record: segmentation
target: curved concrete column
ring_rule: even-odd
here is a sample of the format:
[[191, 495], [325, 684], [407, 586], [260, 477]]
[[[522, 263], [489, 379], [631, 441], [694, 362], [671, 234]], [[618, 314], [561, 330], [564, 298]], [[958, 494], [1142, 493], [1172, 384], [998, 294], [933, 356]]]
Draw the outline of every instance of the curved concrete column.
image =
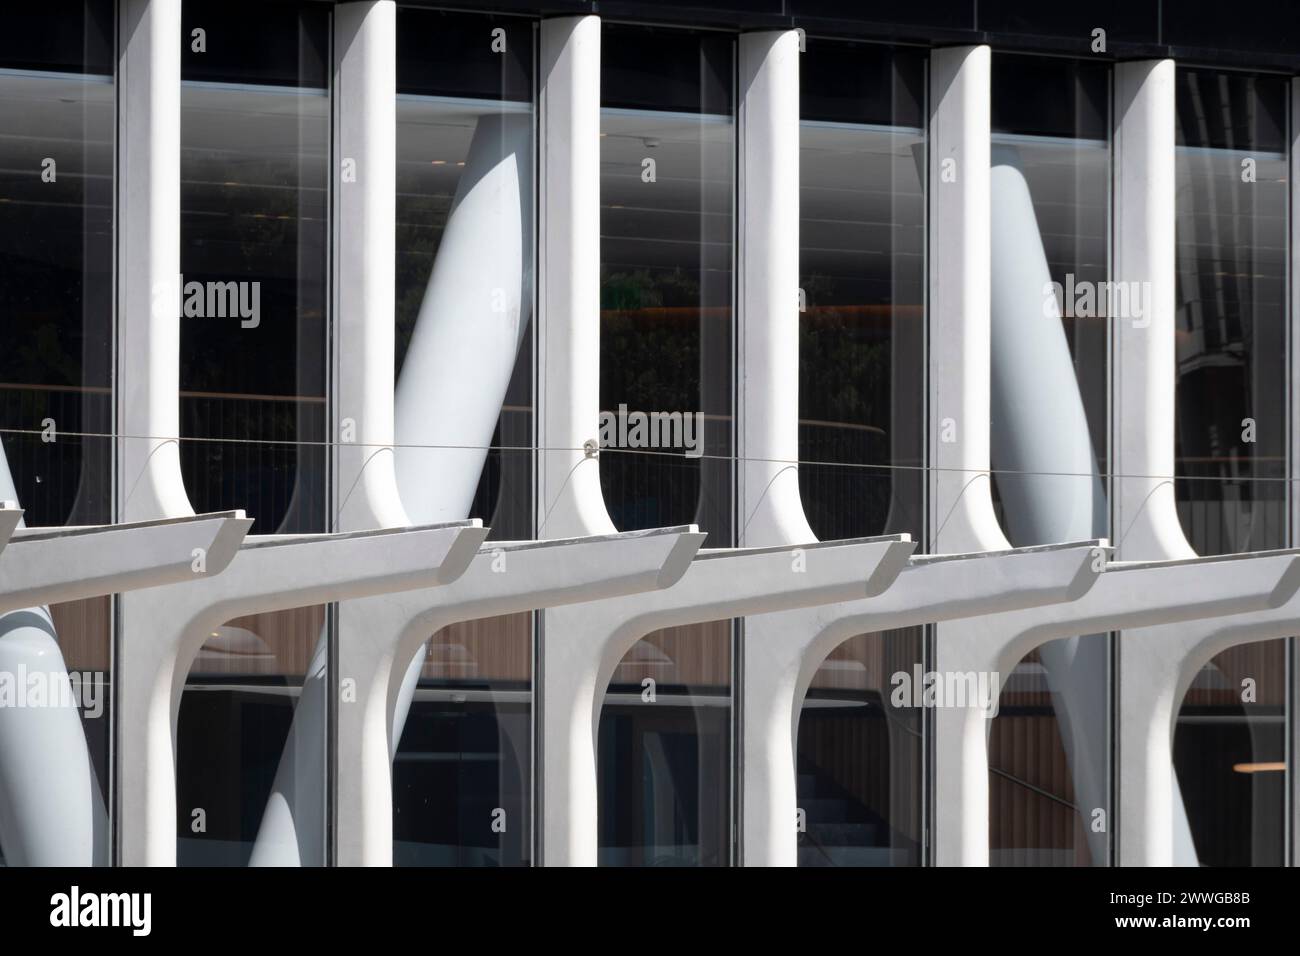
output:
[[995, 147], [991, 173], [992, 217], [991, 266], [991, 418], [998, 423], [991, 436], [991, 457], [999, 473], [999, 486], [1009, 537], [1021, 546], [1082, 539], [1105, 531], [1108, 517], [1106, 497], [1097, 466], [1090, 431], [1058, 305], [1049, 288], [1052, 280], [1028, 185], [1015, 148]]
[[1235, 617], [1194, 622], [1190, 625], [1138, 628], [1125, 631], [1121, 638], [1123, 652], [1119, 694], [1119, 720], [1127, 730], [1118, 753], [1119, 799], [1117, 854], [1120, 866], [1199, 866], [1182, 802], [1172, 754], [1173, 735], [1181, 702], [1200, 670], [1222, 651], [1241, 644], [1292, 637], [1300, 631], [1300, 599], [1292, 598], [1276, 608]]
[[[411, 660], [435, 632], [455, 622], [663, 589], [677, 582], [705, 537], [689, 527], [548, 542], [493, 542], [483, 546], [462, 578], [434, 591], [385, 596], [340, 604], [340, 630], [349, 637], [340, 643], [339, 675], [355, 682], [356, 700], [339, 706], [338, 719], [339, 764], [351, 769], [337, 777], [337, 862], [341, 865], [392, 865], [392, 762], [411, 697], [402, 693]], [[298, 865], [296, 846], [267, 851], [258, 863]]]
[[118, 256], [118, 386], [116, 393], [120, 438], [117, 465], [120, 518], [131, 521], [193, 514], [181, 478], [178, 439], [180, 433], [178, 397], [180, 336], [180, 192], [181, 0], [124, 0], [120, 5], [117, 91], [119, 108], [117, 177], [119, 248], [130, 253]]
[[537, 341], [538, 536], [546, 539], [615, 533], [601, 494], [598, 457], [584, 455], [584, 442], [599, 443], [600, 229], [600, 18], [592, 16], [543, 19], [540, 31], [539, 151], [539, 303]]
[[799, 64], [799, 37], [796, 31], [744, 33], [739, 38], [740, 97], [738, 114], [739, 172], [738, 234], [737, 397], [738, 488], [740, 523], [738, 542], [741, 547], [761, 547], [816, 540], [801, 506], [798, 473], [799, 356]]
[[1076, 600], [1097, 582], [1104, 543], [1095, 541], [1049, 547], [953, 556], [914, 557], [887, 592], [869, 599], [746, 618], [742, 797], [743, 813], [743, 864], [749, 866], [797, 866], [796, 809], [796, 754], [801, 706], [816, 673], [828, 654], [854, 635]]
[[469, 513], [531, 313], [532, 274], [527, 255], [533, 239], [531, 172], [532, 116], [526, 113], [481, 117], [473, 136], [396, 389], [397, 478], [407, 510], [418, 521], [453, 521]]
[[[453, 581], [463, 573], [487, 533], [477, 522], [461, 522], [450, 525], [338, 535], [264, 536], [242, 547], [221, 577], [149, 589], [126, 597], [134, 619], [150, 623], [125, 632], [120, 643], [119, 726], [131, 729], [120, 735], [117, 759], [121, 791], [119, 803], [119, 853], [123, 865], [175, 865], [176, 855], [175, 731], [180, 697], [189, 668], [208, 634], [234, 617], [399, 591], [432, 587]], [[295, 793], [290, 799], [291, 812], [298, 812], [291, 800], [313, 801], [312, 794]]]
[[798, 551], [785, 548], [701, 552], [678, 583], [664, 591], [547, 610], [544, 615], [541, 687], [542, 860], [545, 865], [597, 865], [597, 786], [596, 741], [603, 693], [623, 656], [647, 633], [663, 628], [873, 596], [883, 592], [900, 572], [915, 546], [904, 535], [808, 546]]
[[[965, 620], [941, 631], [939, 654], [945, 672], [1007, 674], [1028, 651], [1052, 640], [1120, 629], [1186, 622], [1275, 609], [1289, 601], [1300, 587], [1300, 563], [1295, 552], [1267, 552], [1251, 555], [1163, 562], [1110, 564], [1094, 588], [1074, 602]], [[936, 713], [935, 786], [945, 797], [936, 808], [935, 831], [936, 862], [941, 865], [988, 865], [987, 717], [973, 708], [938, 708]]]
[[[0, 791], [0, 842], [8, 866], [88, 866], [102, 863], [95, 834], [105, 829], [108, 821], [91, 761], [76, 697], [46, 605], [218, 574], [229, 564], [250, 523], [237, 512], [109, 527], [19, 531], [0, 555], [0, 672], [15, 680], [15, 693], [28, 694], [33, 676], [46, 688], [44, 705], [0, 707], [0, 777], [9, 782]], [[5, 526], [20, 512], [8, 508], [2, 513]]]

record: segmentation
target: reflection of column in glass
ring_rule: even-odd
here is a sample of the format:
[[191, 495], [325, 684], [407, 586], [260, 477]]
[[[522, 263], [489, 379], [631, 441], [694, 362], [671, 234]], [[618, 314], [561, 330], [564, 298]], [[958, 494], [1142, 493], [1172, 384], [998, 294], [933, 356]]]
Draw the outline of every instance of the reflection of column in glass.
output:
[[248, 866], [311, 866], [324, 864], [325, 788], [325, 742], [328, 642], [323, 631], [304, 676], [301, 693], [295, 707], [288, 737], [279, 762], [273, 787], [263, 814]]
[[532, 240], [531, 113], [481, 116], [477, 125], [442, 236], [396, 390], [396, 470], [401, 497], [411, 519], [420, 523], [461, 519], [468, 515], [532, 309], [530, 244]]
[[[106, 815], [77, 704], [67, 683], [67, 670], [48, 609], [41, 607], [13, 611], [0, 617], [0, 678], [11, 683], [13, 693], [24, 698], [0, 707], [0, 847], [8, 865], [53, 866], [89, 866], [95, 864], [96, 832], [105, 833]], [[0, 500], [18, 500], [13, 481], [3, 450], [0, 446]], [[45, 688], [44, 700], [26, 699], [31, 677]]]
[[[1051, 289], [1051, 276], [1028, 185], [1014, 150], [1002, 146], [993, 150], [991, 175], [992, 207], [991, 280], [992, 301], [991, 404], [991, 451], [1010, 540], [1018, 547], [1087, 539], [1106, 526], [1106, 499], [1079, 390], [1059, 308]], [[1056, 714], [1074, 785], [1075, 798], [1094, 864], [1106, 861], [1106, 834], [1093, 832], [1092, 809], [1108, 807], [1106, 776], [1107, 760], [1106, 640], [1094, 635], [1050, 642], [1040, 648], [1040, 657], [1057, 700]]]

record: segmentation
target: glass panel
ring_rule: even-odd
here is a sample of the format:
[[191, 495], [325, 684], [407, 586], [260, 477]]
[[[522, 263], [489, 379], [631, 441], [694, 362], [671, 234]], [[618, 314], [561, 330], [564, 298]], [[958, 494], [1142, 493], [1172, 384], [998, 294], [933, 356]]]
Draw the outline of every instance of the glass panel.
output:
[[254, 533], [324, 531], [326, 515], [326, 405], [329, 106], [328, 88], [329, 8], [316, 4], [215, 3], [210, 0], [186, 0], [183, 9], [184, 37], [196, 29], [207, 31], [204, 51], [185, 43], [182, 68], [181, 248], [181, 457], [187, 493], [198, 512], [243, 507], [255, 520]]
[[[1081, 807], [1076, 797], [1071, 756], [1066, 749], [1063, 737], [1068, 728], [1058, 718], [1058, 697], [1053, 690], [1040, 650], [1035, 650], [1015, 666], [1000, 694], [998, 715], [992, 720], [989, 744], [990, 778], [990, 864], [996, 866], [1078, 866], [1105, 865], [1109, 846], [1104, 831], [1089, 840], [1094, 820], [1091, 807]], [[1085, 640], [1105, 642], [1105, 636], [1091, 636]]]
[[1286, 416], [1286, 269], [1289, 191], [1284, 139], [1286, 80], [1279, 78], [1185, 70], [1178, 72], [1177, 223], [1177, 494], [1184, 531], [1198, 554], [1219, 554], [1279, 548], [1286, 543], [1285, 478]]
[[[811, 527], [822, 540], [904, 531], [923, 541], [925, 282], [925, 57], [924, 51], [808, 38], [801, 60], [800, 243], [800, 491]], [[919, 865], [921, 861], [923, 785], [923, 723], [920, 709], [891, 703], [891, 676], [923, 665], [923, 628], [855, 636], [827, 656], [802, 703], [798, 734], [799, 866]]]
[[800, 866], [919, 866], [921, 862], [923, 821], [923, 712], [911, 696], [899, 694], [904, 679], [914, 681], [923, 672], [924, 628], [917, 627], [855, 636], [827, 656], [814, 677], [801, 710], [796, 757], [798, 804], [802, 812], [798, 857]]
[[[532, 318], [534, 302], [534, 21], [520, 18], [453, 14], [398, 8], [396, 305], [398, 484], [407, 513], [417, 522], [481, 517], [495, 539], [533, 538]], [[399, 706], [394, 783], [394, 860], [397, 865], [527, 865], [531, 858], [531, 672], [533, 615], [526, 613], [457, 624], [436, 633], [407, 670], [414, 697]], [[466, 354], [479, 358], [467, 383]]]
[[212, 631], [190, 669], [180, 702], [177, 730], [177, 862], [181, 866], [324, 865], [324, 795], [326, 784], [326, 643], [323, 638], [327, 608], [323, 605], [236, 618]]
[[800, 246], [801, 299], [800, 340], [800, 491], [811, 529], [823, 540], [905, 531], [923, 541], [924, 351], [924, 107], [925, 57], [922, 52], [809, 39], [801, 59]]
[[[1029, 546], [1107, 537], [1108, 324], [1111, 318], [1138, 318], [1146, 302], [1109, 284], [1110, 76], [1108, 65], [1057, 58], [996, 55], [992, 67], [991, 459], [1000, 521], [1012, 545]], [[990, 822], [992, 862], [1025, 865], [1106, 865], [1109, 858], [1110, 761], [1108, 752], [1110, 709], [1110, 640], [1105, 634], [1069, 638], [1044, 644], [1005, 676], [990, 741]]]
[[[498, 540], [532, 538], [532, 325], [534, 278], [534, 208], [533, 21], [515, 18], [457, 15], [401, 8], [398, 21], [396, 344], [398, 477], [403, 502], [414, 521], [436, 521], [480, 516]], [[492, 41], [495, 29], [504, 30], [504, 52]], [[465, 355], [478, 356], [468, 383]]]
[[602, 28], [601, 201], [601, 475], [605, 501], [617, 528], [629, 530], [695, 522], [709, 534], [709, 546], [725, 546], [732, 541], [733, 282], [735, 133], [733, 120], [734, 40], [731, 36], [605, 24]]
[[[6, 10], [0, 41], [0, 327], [5, 333], [0, 354], [0, 499], [21, 504], [26, 527], [106, 523], [112, 518], [114, 139], [114, 4], [109, 0], [57, 0]], [[105, 865], [109, 854], [108, 807], [110, 741], [111, 604], [107, 598], [16, 610], [0, 617], [0, 860], [6, 865]]]
[[726, 866], [731, 858], [731, 671], [732, 621], [716, 622], [655, 631], [638, 642], [623, 658], [604, 696], [598, 731], [598, 800], [599, 864], [610, 866]]
[[[1003, 527], [1014, 545], [1023, 546], [1085, 539], [1106, 534], [1107, 370], [1108, 316], [1141, 303], [1113, 294], [1109, 286], [1109, 68], [1102, 64], [999, 54], [993, 59], [992, 304], [992, 462]], [[1046, 437], [1065, 430], [1077, 437], [1077, 446]], [[1022, 93], [1029, 88], [1040, 92], [1028, 100], [1044, 109], [1031, 111]], [[1037, 387], [1048, 380], [1056, 386], [1046, 395]], [[1072, 379], [1077, 389], [1059, 387]]]
[[396, 865], [496, 866], [529, 864], [531, 856], [531, 750], [532, 614], [523, 613], [456, 624], [438, 631], [427, 646], [419, 679], [393, 766], [394, 861]]
[[[181, 461], [187, 492], [197, 511], [246, 508], [257, 533], [325, 531], [327, 518], [326, 402], [330, 116], [330, 9], [315, 3], [258, 4], [188, 0], [183, 4], [181, 203]], [[191, 669], [180, 701], [177, 752], [178, 862], [192, 865], [323, 864], [327, 670], [326, 607], [321, 606], [240, 618], [214, 629]]]
[[[1263, 550], [1287, 545], [1287, 290], [1289, 178], [1286, 150], [1287, 79], [1244, 74], [1180, 69], [1177, 90], [1177, 317], [1176, 492], [1183, 531], [1199, 554], [1218, 554]], [[1174, 847], [1178, 862], [1208, 865], [1280, 865], [1284, 860], [1286, 770], [1284, 729], [1288, 714], [1283, 682], [1289, 669], [1283, 640], [1232, 648], [1216, 656], [1198, 675], [1182, 702], [1175, 733], [1174, 756], [1181, 801], [1176, 811], [1191, 827]]]
[[[1174, 740], [1175, 768], [1198, 862], [1202, 866], [1282, 866], [1285, 862], [1284, 820], [1286, 783], [1286, 641], [1275, 640], [1234, 647], [1220, 654], [1199, 672], [1180, 707]], [[1244, 680], [1254, 681], [1248, 694]]]

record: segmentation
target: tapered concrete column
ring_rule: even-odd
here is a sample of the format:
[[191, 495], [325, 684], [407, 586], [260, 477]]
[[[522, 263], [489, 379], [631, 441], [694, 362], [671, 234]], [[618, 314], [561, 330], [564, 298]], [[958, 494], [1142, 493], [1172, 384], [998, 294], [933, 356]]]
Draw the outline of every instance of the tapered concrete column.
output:
[[[30, 681], [39, 677], [47, 690], [43, 707], [7, 706], [0, 721], [0, 778], [9, 782], [0, 790], [0, 840], [9, 866], [88, 866], [102, 863], [107, 840], [95, 838], [106, 831], [107, 817], [88, 751], [77, 699], [45, 605], [215, 575], [228, 565], [250, 523], [238, 512], [167, 521], [105, 527], [19, 531], [0, 556], [0, 637], [0, 670], [17, 682], [19, 695], [30, 692]], [[6, 530], [18, 510], [6, 509], [0, 512]]]
[[584, 16], [542, 20], [540, 42], [539, 144], [539, 301], [537, 345], [538, 536], [556, 538], [614, 533], [601, 495], [598, 458], [583, 454], [584, 442], [599, 443], [599, 348], [600, 18]]
[[990, 456], [990, 49], [986, 46], [935, 49], [931, 54], [929, 138], [929, 227], [930, 405], [930, 552], [960, 553], [1009, 548], [992, 509], [989, 478]]
[[118, 700], [119, 726], [132, 729], [120, 735], [118, 752], [119, 806], [119, 855], [123, 865], [175, 865], [176, 857], [175, 733], [180, 698], [190, 666], [210, 632], [233, 617], [440, 585], [456, 579], [463, 573], [487, 533], [474, 521], [449, 525], [345, 535], [263, 536], [239, 551], [222, 577], [155, 588], [135, 594], [134, 610], [150, 627], [137, 627], [122, 635]]
[[1117, 855], [1120, 866], [1198, 866], [1173, 762], [1172, 749], [1178, 711], [1187, 692], [1200, 670], [1221, 652], [1242, 644], [1292, 637], [1300, 631], [1300, 600], [1293, 598], [1277, 609], [1177, 626], [1150, 627], [1127, 630], [1122, 634], [1124, 667], [1119, 676], [1119, 718], [1125, 730], [1118, 747], [1119, 798]]
[[1275, 609], [1177, 626], [1150, 627], [1126, 630], [1123, 635], [1125, 669], [1120, 673], [1119, 719], [1126, 730], [1120, 740], [1118, 757], [1119, 793], [1117, 856], [1121, 866], [1198, 866], [1184, 813], [1171, 813], [1169, 808], [1182, 809], [1181, 795], [1171, 755], [1179, 706], [1199, 671], [1218, 654], [1231, 647], [1248, 643], [1291, 637], [1300, 632], [1300, 599], [1293, 597]]
[[179, 409], [178, 396], [180, 335], [180, 184], [181, 0], [124, 0], [119, 4], [118, 117], [119, 160], [117, 166], [119, 247], [118, 266], [117, 420], [122, 437], [118, 446], [119, 517], [130, 522], [193, 514], [182, 484], [179, 457]]
[[[1188, 622], [1276, 609], [1292, 599], [1300, 585], [1300, 563], [1295, 552], [1267, 552], [1250, 555], [1162, 562], [1111, 564], [1091, 591], [1072, 603], [989, 615], [962, 621], [960, 629], [940, 630], [938, 653], [946, 674], [988, 673], [1001, 679], [1032, 649], [1055, 639], [1120, 629]], [[988, 764], [986, 715], [977, 709], [943, 707], [936, 709], [935, 768], [945, 782], [936, 811], [936, 862], [941, 865], [988, 865]], [[1083, 808], [1090, 825], [1092, 808]]]
[[745, 641], [743, 799], [743, 864], [749, 866], [797, 866], [796, 802], [796, 754], [801, 706], [816, 672], [830, 652], [854, 635], [1078, 599], [1098, 580], [1098, 541], [1051, 547], [944, 557], [915, 557], [888, 590], [876, 598], [746, 618]]
[[743, 33], [739, 39], [740, 94], [738, 124], [738, 305], [737, 328], [738, 371], [737, 420], [740, 547], [761, 547], [816, 540], [801, 507], [797, 468], [799, 399], [799, 103], [799, 35], [794, 31]]
[[[392, 865], [392, 760], [410, 701], [400, 691], [410, 660], [434, 632], [456, 622], [661, 589], [673, 585], [685, 571], [704, 537], [691, 527], [550, 542], [496, 542], [483, 546], [465, 574], [452, 584], [430, 591], [383, 596], [340, 604], [341, 630], [349, 639], [340, 642], [340, 675], [355, 683], [356, 699], [340, 705], [338, 716], [339, 763], [350, 770], [337, 776], [337, 862], [341, 865]], [[264, 862], [297, 862], [278, 859]]]
[[[345, 531], [409, 525], [396, 491], [394, 468], [394, 384], [396, 141], [396, 6], [392, 0], [340, 3], [334, 10], [335, 210], [333, 255], [335, 312], [333, 344], [334, 382], [332, 390], [336, 423], [334, 528]], [[354, 163], [355, 179], [340, 176], [343, 162]]]
[[542, 861], [546, 865], [597, 865], [597, 787], [596, 738], [604, 692], [620, 661], [642, 636], [658, 629], [873, 596], [887, 588], [902, 569], [915, 546], [904, 535], [808, 546], [797, 550], [786, 548], [713, 551], [699, 555], [678, 583], [664, 591], [547, 610], [543, 635], [541, 686]]

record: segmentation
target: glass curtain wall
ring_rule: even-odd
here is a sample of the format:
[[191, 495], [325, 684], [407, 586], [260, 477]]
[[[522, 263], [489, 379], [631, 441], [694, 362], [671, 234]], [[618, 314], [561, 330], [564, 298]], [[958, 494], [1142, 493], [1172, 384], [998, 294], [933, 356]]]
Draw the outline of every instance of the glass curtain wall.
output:
[[[313, 3], [264, 3], [187, 0], [182, 7], [181, 176], [181, 460], [187, 492], [197, 511], [246, 508], [257, 534], [326, 531], [327, 520], [326, 394], [330, 113], [330, 6]], [[180, 701], [177, 746], [178, 860], [181, 864], [324, 863], [326, 607], [311, 607], [229, 621], [212, 632], [191, 669]], [[296, 820], [267, 809], [295, 805]]]
[[[465, 15], [398, 8], [396, 298], [398, 482], [405, 507], [415, 522], [480, 517], [495, 540], [532, 539], [533, 418], [532, 389], [534, 277], [534, 21], [515, 17]], [[416, 684], [413, 699], [399, 718], [393, 780], [394, 862], [399, 865], [521, 865], [531, 861], [531, 715], [533, 614], [524, 613], [455, 624], [433, 635], [411, 666]], [[479, 356], [469, 388], [464, 388], [465, 355]]]
[[186, 0], [183, 6], [181, 220], [182, 313], [181, 318], [181, 458], [187, 492], [197, 512], [243, 507], [255, 521], [253, 533], [324, 532], [326, 515], [325, 396], [327, 341], [329, 93], [329, 9], [313, 3], [218, 3], [211, 0]]
[[[656, 29], [607, 23], [602, 24], [601, 89], [601, 377], [602, 442], [600, 465], [604, 502], [621, 531], [696, 522], [715, 548], [734, 543], [733, 427], [735, 168], [735, 38], [731, 34]], [[599, 862], [611, 865], [728, 865], [732, 855], [730, 787], [734, 622], [722, 621], [649, 634], [626, 655], [608, 688], [598, 728]]]
[[[0, 354], [0, 499], [20, 503], [26, 527], [96, 524], [112, 520], [114, 160], [115, 92], [115, 8], [111, 0], [56, 0], [6, 10], [0, 37], [0, 324], [6, 339]], [[107, 864], [110, 749], [111, 601], [108, 597], [19, 610], [0, 616], [0, 864], [13, 865]]]
[[808, 521], [821, 541], [905, 531], [921, 540], [924, 424], [925, 170], [925, 52], [918, 50], [808, 39], [801, 60], [800, 186], [800, 491]]
[[[923, 541], [925, 221], [925, 51], [807, 38], [801, 61], [800, 198], [800, 491], [809, 524], [822, 540], [904, 531]], [[924, 629], [919, 627], [853, 637], [831, 653], [815, 675], [800, 715], [797, 751], [800, 866], [919, 865], [921, 861], [924, 748], [920, 708], [893, 704], [891, 676], [900, 672], [911, 675], [924, 661]]]
[[[996, 54], [992, 65], [992, 321], [991, 456], [1000, 522], [1013, 546], [1027, 546], [1107, 537], [1108, 323], [1121, 312], [1144, 307], [1140, 299], [1115, 295], [1109, 283], [1110, 123], [1110, 68], [1105, 64], [1068, 59]], [[1010, 674], [1003, 675], [999, 709], [990, 733], [990, 850], [993, 865], [1106, 865], [1109, 859], [1109, 791], [1110, 640], [1106, 634], [1052, 641], [1027, 655]]]
[[[1288, 80], [1282, 77], [1181, 68], [1177, 78], [1177, 318], [1176, 491], [1183, 530], [1201, 555], [1264, 550], [1287, 546], [1287, 289], [1289, 181], [1287, 150]], [[1237, 646], [1218, 655], [1200, 671], [1183, 700], [1176, 724], [1174, 755], [1182, 806], [1174, 808], [1189, 823], [1192, 846], [1176, 845], [1180, 861], [1212, 865], [1281, 865], [1285, 860], [1286, 727], [1289, 662], [1285, 640]]]

